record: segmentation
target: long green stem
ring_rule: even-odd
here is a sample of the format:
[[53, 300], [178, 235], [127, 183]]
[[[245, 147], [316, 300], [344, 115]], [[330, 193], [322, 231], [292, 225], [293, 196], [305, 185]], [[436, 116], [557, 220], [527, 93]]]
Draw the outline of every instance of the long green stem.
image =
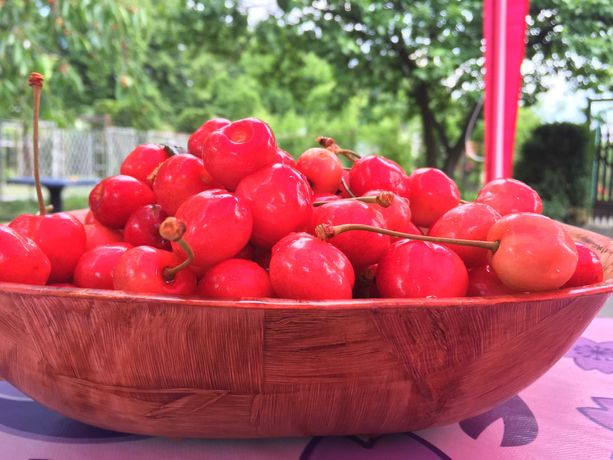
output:
[[178, 265], [174, 267], [166, 267], [163, 271], [163, 275], [165, 280], [169, 282], [173, 281], [177, 273], [186, 268], [190, 265], [193, 260], [194, 255], [192, 250], [190, 246], [182, 239], [175, 242], [186, 252], [187, 258], [183, 262]]
[[321, 224], [316, 227], [315, 232], [319, 239], [326, 240], [348, 231], [366, 231], [378, 233], [401, 238], [447, 244], [453, 244], [477, 247], [490, 250], [494, 252], [499, 248], [499, 241], [493, 241], [473, 240], [437, 237], [422, 235], [409, 234], [372, 226], [360, 224], [346, 224], [334, 226], [326, 224]]
[[[394, 198], [394, 194], [391, 192], [383, 191], [376, 195], [357, 197], [345, 198], [340, 200], [347, 201], [358, 201], [366, 203], [375, 203], [385, 208], [390, 206], [393, 202]], [[317, 201], [313, 203], [313, 207], [318, 207], [331, 202], [329, 201]]]
[[33, 89], [34, 96], [33, 119], [33, 131], [34, 173], [35, 183], [40, 215], [45, 215], [47, 211], [44, 202], [40, 178], [39, 161], [39, 118], [41, 93], [44, 79], [43, 75], [36, 73], [31, 73], [29, 80], [29, 84]]

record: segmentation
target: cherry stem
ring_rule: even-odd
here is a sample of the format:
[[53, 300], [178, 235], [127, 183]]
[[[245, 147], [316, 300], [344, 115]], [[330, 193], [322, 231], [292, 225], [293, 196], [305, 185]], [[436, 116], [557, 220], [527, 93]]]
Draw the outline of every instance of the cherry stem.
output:
[[33, 119], [33, 140], [34, 162], [34, 172], [35, 184], [39, 209], [39, 215], [46, 215], [47, 211], [44, 201], [43, 196], [40, 178], [39, 161], [39, 147], [38, 143], [39, 133], [39, 123], [40, 101], [41, 93], [44, 79], [44, 75], [34, 72], [30, 76], [28, 82], [33, 89], [34, 98]]
[[181, 147], [175, 145], [163, 144], [162, 145], [163, 149], [171, 156], [178, 155], [184, 153], [185, 153]]
[[178, 273], [189, 266], [193, 260], [194, 256], [192, 249], [186, 241], [182, 239], [186, 229], [185, 223], [174, 217], [168, 217], [161, 223], [159, 230], [159, 234], [165, 239], [176, 243], [183, 249], [187, 256], [186, 259], [175, 267], [164, 267], [162, 274], [166, 282], [172, 282], [177, 274]]
[[[394, 196], [393, 192], [383, 191], [376, 195], [357, 197], [353, 197], [340, 200], [341, 201], [358, 201], [366, 203], [375, 203], [385, 208], [389, 207], [394, 201]], [[322, 205], [335, 201], [317, 201], [313, 203], [314, 208]]]
[[446, 244], [455, 244], [465, 246], [471, 246], [486, 249], [495, 252], [499, 246], [499, 241], [493, 241], [473, 240], [438, 237], [410, 234], [394, 231], [373, 226], [358, 224], [346, 224], [334, 226], [327, 224], [319, 224], [315, 229], [315, 233], [317, 237], [324, 241], [338, 235], [348, 231], [366, 231], [378, 233], [400, 238]]
[[345, 189], [348, 195], [352, 198], [356, 198], [356, 196], [350, 188], [344, 177], [341, 177], [341, 183], [342, 185]]
[[330, 137], [320, 136], [315, 139], [321, 146], [330, 151], [338, 155], [341, 155], [353, 162], [358, 160], [362, 157], [355, 152], [351, 150], [342, 148], [338, 145], [334, 139]]

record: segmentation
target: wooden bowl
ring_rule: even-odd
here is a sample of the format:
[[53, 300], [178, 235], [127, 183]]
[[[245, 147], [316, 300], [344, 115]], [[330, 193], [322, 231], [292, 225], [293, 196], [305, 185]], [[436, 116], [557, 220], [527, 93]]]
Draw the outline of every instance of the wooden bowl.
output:
[[613, 289], [613, 242], [601, 236], [571, 227], [573, 235], [599, 252], [605, 266], [605, 283], [582, 288], [504, 297], [443, 299], [385, 299], [324, 302], [303, 302], [273, 299], [233, 302], [141, 295], [82, 289], [38, 287], [0, 283], [0, 375], [34, 399], [67, 416], [99, 427], [133, 433], [179, 437], [251, 437], [362, 434], [408, 431], [451, 423], [477, 414], [508, 399], [546, 372], [572, 345], [599, 310]]

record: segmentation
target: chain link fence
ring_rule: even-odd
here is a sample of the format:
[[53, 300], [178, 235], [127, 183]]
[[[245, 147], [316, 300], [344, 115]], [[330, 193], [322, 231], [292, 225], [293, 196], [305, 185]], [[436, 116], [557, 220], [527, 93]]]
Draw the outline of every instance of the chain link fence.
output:
[[[105, 128], [86, 130], [60, 128], [52, 122], [40, 122], [39, 129], [40, 170], [43, 177], [81, 179], [101, 178], [118, 173], [123, 158], [139, 144], [153, 143], [177, 145], [185, 148], [189, 135], [184, 133], [152, 131], [138, 131], [132, 128], [110, 126]], [[7, 179], [18, 177], [28, 177], [33, 175], [31, 132], [20, 121], [0, 120], [0, 202], [3, 198]]]

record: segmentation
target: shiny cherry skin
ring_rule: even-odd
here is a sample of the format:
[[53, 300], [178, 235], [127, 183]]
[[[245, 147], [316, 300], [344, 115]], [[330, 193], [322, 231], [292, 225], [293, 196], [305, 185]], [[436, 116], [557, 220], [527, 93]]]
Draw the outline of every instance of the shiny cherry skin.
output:
[[324, 300], [351, 299], [353, 287], [355, 282], [355, 275], [350, 261], [339, 249], [328, 243], [320, 240], [309, 234], [301, 233], [291, 233], [282, 239], [273, 247], [269, 270], [271, 283], [274, 291], [278, 297], [283, 298], [305, 300]]
[[410, 198], [410, 192], [407, 180], [407, 176], [402, 167], [392, 160], [379, 155], [368, 155], [356, 161], [349, 172], [349, 187], [356, 196], [361, 196], [371, 190], [377, 189], [390, 191], [394, 192], [403, 197]]
[[326, 149], [320, 148], [310, 148], [301, 154], [296, 163], [296, 169], [303, 173], [311, 185], [315, 193], [326, 193], [333, 194], [340, 188], [343, 170], [343, 166], [337, 155]]
[[79, 260], [75, 268], [74, 275], [74, 284], [79, 287], [97, 289], [113, 289], [113, 271], [120, 257], [133, 246], [125, 242], [99, 246], [84, 253]]
[[325, 202], [336, 201], [342, 198], [339, 195], [323, 193], [319, 193], [321, 194], [315, 194], [313, 200], [314, 204], [316, 202]]
[[123, 241], [123, 237], [119, 230], [109, 228], [103, 225], [96, 220], [92, 220], [92, 223], [84, 225], [86, 237], [86, 245], [85, 250], [88, 251], [98, 246], [115, 243]]
[[156, 144], [143, 144], [138, 146], [126, 156], [121, 165], [120, 170], [120, 174], [130, 176], [135, 178], [146, 184], [151, 188], [153, 184], [153, 178], [152, 174], [159, 165], [171, 156], [169, 152], [162, 145]]
[[[324, 205], [314, 208], [309, 232], [314, 233], [315, 227], [322, 223], [331, 225], [352, 224], [363, 224], [375, 226], [381, 228], [386, 228], [385, 219], [380, 211], [369, 205], [358, 201], [340, 200], [330, 202]], [[362, 231], [352, 231], [335, 236], [327, 241], [342, 251], [349, 259], [356, 270], [377, 263], [390, 245], [390, 236]]]
[[[493, 224], [501, 218], [500, 214], [488, 205], [478, 202], [462, 204], [451, 209], [441, 216], [430, 229], [428, 234], [431, 236], [475, 240], [486, 240], [489, 230]], [[487, 258], [490, 251], [481, 248], [449, 244], [444, 244], [458, 254], [468, 267], [473, 267], [487, 264]]]
[[521, 291], [537, 291], [552, 290], [560, 288], [571, 278], [577, 266], [578, 256], [574, 241], [559, 223], [540, 214], [530, 213], [517, 213], [504, 216], [491, 226], [487, 237], [488, 241], [499, 241], [499, 246], [496, 251], [488, 255], [489, 262], [504, 285], [514, 290]]
[[312, 212], [313, 193], [306, 179], [300, 172], [289, 166], [281, 164], [273, 164], [245, 177], [236, 188], [236, 195], [250, 207], [253, 215], [253, 231], [251, 239], [252, 243], [258, 246], [269, 248], [286, 235], [291, 232], [306, 230], [310, 220]]
[[189, 295], [195, 292], [197, 281], [195, 273], [189, 267], [178, 272], [172, 281], [166, 281], [163, 276], [164, 269], [168, 267], [174, 267], [183, 262], [184, 258], [178, 256], [172, 252], [148, 246], [139, 246], [127, 250], [119, 259], [113, 271], [113, 289], [136, 293], [179, 295]]
[[482, 266], [474, 267], [469, 269], [469, 282], [467, 295], [471, 297], [481, 297], [503, 295], [509, 295], [515, 293], [514, 291], [504, 285], [497, 276], [493, 268], [489, 265], [484, 265]]
[[576, 269], [571, 278], [567, 281], [563, 287], [576, 287], [589, 285], [602, 282], [604, 276], [602, 263], [596, 253], [586, 246], [584, 244], [576, 242], [575, 244], [578, 254], [578, 261]]
[[[421, 235], [422, 233], [413, 223], [411, 220], [411, 216], [410, 203], [408, 199], [392, 192], [393, 194], [392, 203], [387, 207], [383, 207], [375, 203], [369, 205], [379, 211], [383, 216], [386, 222], [386, 228], [396, 231], [412, 234]], [[378, 196], [383, 190], [373, 190], [364, 194], [363, 196]], [[400, 238], [393, 238], [392, 241], [398, 240]]]
[[213, 118], [205, 122], [189, 137], [187, 146], [189, 153], [199, 158], [203, 159], [204, 148], [204, 144], [206, 140], [212, 132], [229, 125], [231, 121], [224, 118]]
[[89, 204], [95, 219], [105, 226], [118, 229], [123, 227], [134, 210], [145, 205], [156, 202], [154, 192], [143, 182], [133, 177], [124, 175], [117, 175], [105, 178], [94, 187], [90, 193], [89, 198]]
[[273, 132], [265, 122], [254, 118], [246, 118], [232, 123], [214, 132], [206, 139], [204, 147], [204, 155], [205, 167], [216, 181], [232, 192], [243, 178], [274, 162], [277, 155], [277, 146]]
[[160, 236], [159, 231], [160, 224], [169, 216], [158, 204], [150, 204], [137, 209], [131, 214], [124, 228], [124, 240], [134, 246], [146, 245], [162, 249], [170, 250], [171, 247], [169, 242]]
[[51, 271], [48, 282], [53, 283], [67, 282], [71, 280], [75, 266], [86, 248], [86, 236], [83, 224], [71, 214], [64, 212], [42, 215], [20, 215], [8, 225], [22, 235], [32, 239], [48, 257], [51, 263]]
[[282, 149], [278, 148], [277, 147], [275, 158], [273, 162], [274, 163], [280, 163], [296, 168], [296, 162], [292, 156], [286, 151]]
[[212, 178], [206, 169], [202, 160], [192, 155], [186, 154], [175, 155], [162, 164], [157, 173], [154, 181], [153, 188], [157, 202], [168, 215], [174, 215], [181, 204], [190, 197], [205, 190], [219, 187]]
[[48, 281], [51, 270], [51, 263], [49, 259], [41, 249], [34, 241], [5, 225], [0, 225], [0, 282], [7, 282], [28, 284], [35, 285], [45, 285]]
[[409, 181], [411, 192], [411, 209], [413, 222], [420, 227], [430, 227], [446, 212], [456, 206], [460, 203], [460, 193], [456, 183], [441, 170], [434, 168], [419, 168], [412, 173], [409, 177]]
[[465, 296], [468, 288], [468, 275], [466, 267], [458, 255], [444, 246], [435, 243], [405, 240], [395, 242], [381, 259], [378, 265], [376, 280], [378, 291], [382, 297], [391, 298], [411, 298], [434, 297], [441, 298]]
[[514, 213], [525, 212], [538, 213], [542, 213], [542, 202], [540, 197], [536, 191], [526, 184], [515, 179], [509, 178], [505, 179], [496, 179], [486, 184], [479, 193], [475, 201], [488, 204], [503, 216]]
[[207, 271], [199, 283], [196, 293], [207, 298], [222, 299], [261, 298], [272, 297], [273, 293], [269, 276], [267, 271], [254, 262], [249, 260], [233, 258], [224, 261], [216, 265]]
[[[207, 268], [224, 260], [234, 257], [248, 242], [252, 234], [253, 222], [253, 216], [248, 203], [241, 198], [220, 188], [202, 192], [187, 199], [177, 210], [176, 217], [186, 224], [186, 231], [182, 238], [191, 246], [194, 253], [193, 265], [203, 268]], [[172, 243], [173, 250], [183, 259], [185, 255], [183, 251], [176, 243]]]

